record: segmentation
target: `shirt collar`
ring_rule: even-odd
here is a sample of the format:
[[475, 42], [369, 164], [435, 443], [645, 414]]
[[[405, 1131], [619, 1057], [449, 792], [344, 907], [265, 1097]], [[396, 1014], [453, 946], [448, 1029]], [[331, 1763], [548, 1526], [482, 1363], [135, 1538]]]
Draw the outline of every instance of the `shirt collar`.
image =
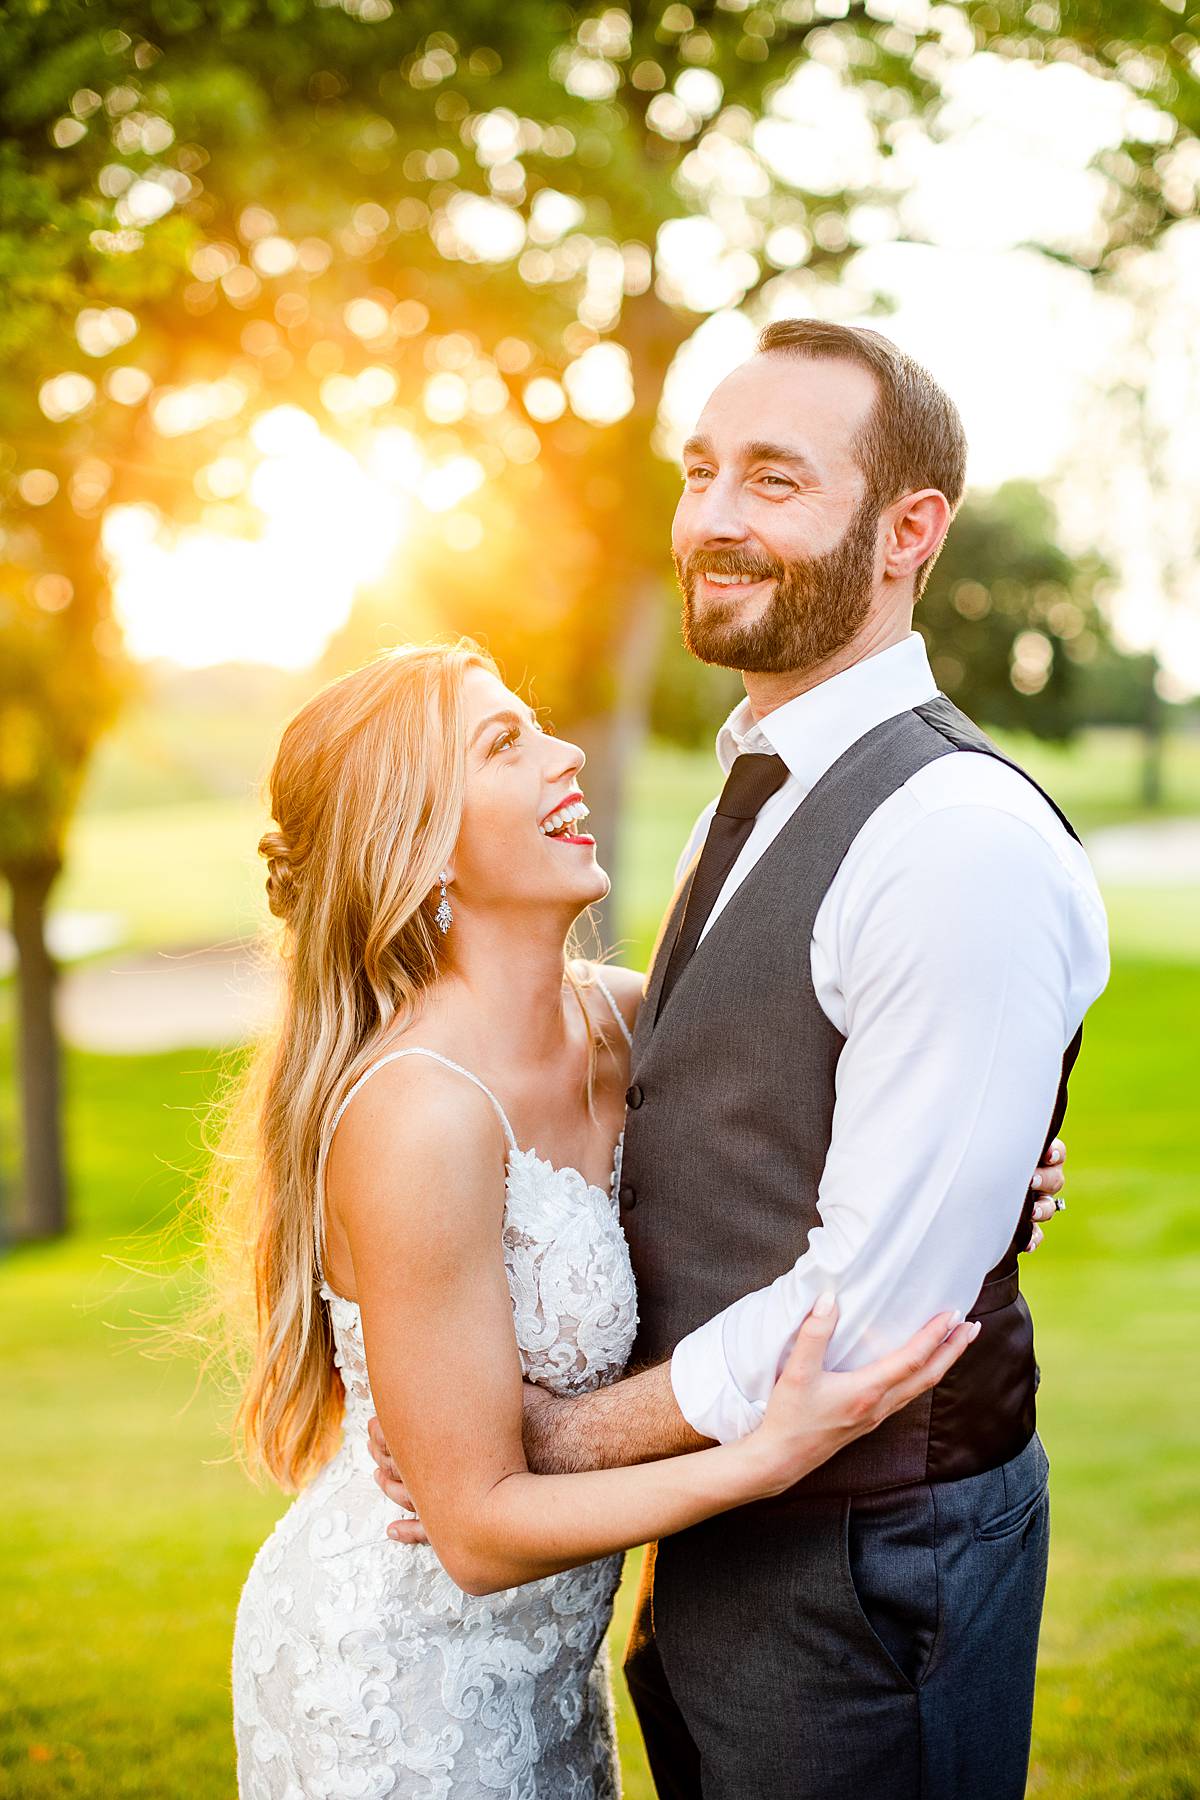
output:
[[726, 776], [739, 753], [777, 753], [807, 792], [854, 742], [887, 719], [930, 700], [938, 692], [922, 636], [914, 631], [903, 641], [856, 664], [775, 709], [756, 724], [747, 698], [736, 707], [717, 734], [716, 755]]

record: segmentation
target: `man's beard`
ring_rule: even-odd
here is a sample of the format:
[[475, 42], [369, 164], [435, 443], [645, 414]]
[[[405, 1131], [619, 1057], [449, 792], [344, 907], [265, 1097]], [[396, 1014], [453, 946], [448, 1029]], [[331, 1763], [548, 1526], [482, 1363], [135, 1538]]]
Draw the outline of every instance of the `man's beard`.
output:
[[[821, 556], [785, 563], [742, 549], [695, 551], [674, 563], [683, 597], [683, 637], [687, 649], [702, 662], [754, 673], [806, 672], [829, 661], [855, 637], [869, 614], [872, 599], [879, 507], [873, 496], [866, 495], [836, 545]], [[694, 592], [697, 578], [704, 572], [775, 580], [774, 589], [763, 613], [751, 623], [738, 623], [739, 597], [735, 589], [726, 604], [711, 601], [702, 610], [695, 607]]]

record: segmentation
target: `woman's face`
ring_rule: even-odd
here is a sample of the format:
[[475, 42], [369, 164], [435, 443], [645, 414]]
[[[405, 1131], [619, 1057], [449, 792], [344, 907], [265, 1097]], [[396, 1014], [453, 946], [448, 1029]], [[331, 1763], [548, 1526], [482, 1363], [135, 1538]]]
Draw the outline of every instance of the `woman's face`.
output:
[[596, 860], [594, 838], [586, 831], [586, 807], [578, 780], [585, 760], [580, 748], [545, 733], [528, 707], [489, 671], [471, 667], [465, 678], [467, 729], [466, 783], [463, 819], [452, 868], [456, 902], [467, 908], [558, 905], [573, 916], [608, 893], [610, 881]]

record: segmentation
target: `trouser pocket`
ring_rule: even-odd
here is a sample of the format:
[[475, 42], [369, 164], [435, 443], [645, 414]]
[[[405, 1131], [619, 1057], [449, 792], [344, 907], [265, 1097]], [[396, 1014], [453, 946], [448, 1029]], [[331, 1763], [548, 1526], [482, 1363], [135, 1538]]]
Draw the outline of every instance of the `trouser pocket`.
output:
[[846, 1504], [843, 1535], [845, 1578], [865, 1639], [900, 1682], [915, 1692], [927, 1673], [937, 1636], [939, 1619], [934, 1502], [929, 1487], [907, 1488], [900, 1497], [854, 1496]]
[[975, 1522], [974, 1535], [977, 1542], [1001, 1542], [1026, 1532], [1036, 1520], [1048, 1494], [1049, 1463], [1040, 1441], [1035, 1435], [1025, 1450], [998, 1472], [1003, 1478], [1003, 1492], [992, 1504], [997, 1508]]

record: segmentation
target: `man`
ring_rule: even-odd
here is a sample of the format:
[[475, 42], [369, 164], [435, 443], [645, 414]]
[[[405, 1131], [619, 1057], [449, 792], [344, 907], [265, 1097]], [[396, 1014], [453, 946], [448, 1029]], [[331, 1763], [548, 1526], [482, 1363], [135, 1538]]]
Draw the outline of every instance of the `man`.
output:
[[652, 967], [635, 1037], [620, 1202], [639, 1284], [638, 1373], [574, 1402], [530, 1393], [526, 1430], [531, 1467], [611, 1466], [728, 1440], [754, 1428], [799, 1323], [824, 1289], [840, 1300], [834, 1364], [857, 1367], [948, 1306], [984, 1320], [980, 1341], [938, 1389], [826, 1464], [779, 1501], [730, 1513], [651, 1548], [626, 1667], [661, 1800], [1016, 1800], [1024, 1791], [1048, 1530], [1047, 1462], [1033, 1425], [1037, 1368], [1015, 1260], [1032, 1224], [1026, 1174], [1061, 1121], [1083, 1014], [1108, 979], [1104, 914], [1085, 855], [1059, 810], [937, 691], [912, 614], [963, 491], [966, 447], [958, 411], [928, 374], [878, 333], [795, 319], [767, 327], [755, 356], [716, 389], [687, 445], [673, 540], [689, 648], [704, 661], [741, 669], [747, 692], [717, 741], [726, 789], [700, 825]]

